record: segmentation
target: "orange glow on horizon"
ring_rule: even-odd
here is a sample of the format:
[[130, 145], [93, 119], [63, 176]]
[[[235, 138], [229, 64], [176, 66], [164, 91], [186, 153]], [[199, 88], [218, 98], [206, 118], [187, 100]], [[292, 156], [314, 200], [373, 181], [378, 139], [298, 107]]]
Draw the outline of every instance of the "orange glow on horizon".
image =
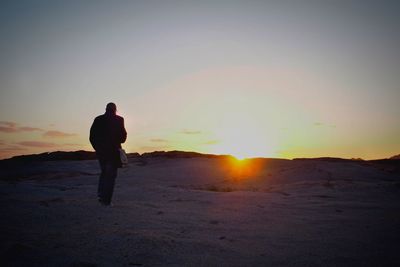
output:
[[263, 167], [263, 163], [261, 160], [257, 159], [253, 159], [247, 158], [243, 159], [239, 159], [233, 156], [230, 156], [224, 163], [223, 167], [229, 174], [233, 180], [237, 180], [239, 181], [244, 179], [253, 178], [257, 177], [260, 173], [261, 172]]

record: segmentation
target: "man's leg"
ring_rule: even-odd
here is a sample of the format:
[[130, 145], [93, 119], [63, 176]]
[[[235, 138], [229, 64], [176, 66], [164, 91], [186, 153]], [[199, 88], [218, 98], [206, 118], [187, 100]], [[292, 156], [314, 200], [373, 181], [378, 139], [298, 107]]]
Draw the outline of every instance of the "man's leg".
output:
[[99, 177], [98, 190], [97, 194], [99, 200], [101, 203], [105, 196], [105, 192], [106, 174], [106, 164], [107, 162], [103, 160], [99, 160], [100, 167], [101, 169], [101, 173]]
[[102, 204], [109, 205], [111, 202], [115, 184], [115, 180], [117, 176], [117, 166], [114, 164], [110, 162], [106, 162], [104, 169], [105, 170], [104, 175], [104, 183], [102, 189], [102, 196], [101, 200]]

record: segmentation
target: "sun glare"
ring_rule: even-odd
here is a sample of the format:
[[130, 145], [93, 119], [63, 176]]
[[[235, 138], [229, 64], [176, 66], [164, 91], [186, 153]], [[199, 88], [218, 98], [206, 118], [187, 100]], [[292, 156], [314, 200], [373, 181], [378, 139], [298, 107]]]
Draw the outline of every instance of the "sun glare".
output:
[[240, 155], [232, 155], [236, 160], [240, 162], [241, 161], [246, 160], [244, 159], [250, 158], [248, 156]]
[[249, 158], [260, 157], [270, 157], [274, 156], [274, 149], [272, 145], [272, 140], [268, 140], [268, 136], [264, 135], [264, 131], [260, 131], [256, 128], [247, 128], [241, 129], [235, 128], [225, 127], [224, 130], [219, 133], [218, 138], [221, 141], [213, 147], [213, 152], [219, 154], [228, 154], [234, 156], [236, 159], [241, 160]]
[[226, 172], [229, 173], [229, 177], [234, 181], [241, 181], [244, 179], [249, 179], [254, 178], [258, 176], [262, 170], [263, 166], [263, 161], [259, 159], [237, 159], [237, 158], [233, 156], [231, 157], [230, 157], [225, 161], [224, 168], [226, 168]]

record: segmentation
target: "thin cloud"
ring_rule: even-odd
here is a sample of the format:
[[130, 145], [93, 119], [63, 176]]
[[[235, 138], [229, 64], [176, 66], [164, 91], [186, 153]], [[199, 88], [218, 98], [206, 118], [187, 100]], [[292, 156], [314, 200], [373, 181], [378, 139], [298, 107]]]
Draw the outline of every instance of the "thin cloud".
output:
[[25, 148], [18, 146], [14, 146], [10, 145], [10, 146], [1, 147], [0, 150], [2, 152], [7, 152], [22, 151], [26, 150]]
[[160, 151], [165, 150], [165, 147], [149, 146], [143, 146], [139, 148], [140, 150], [145, 151]]
[[47, 142], [33, 141], [25, 141], [21, 142], [15, 143], [22, 146], [33, 147], [49, 148], [53, 148], [59, 146], [56, 144]]
[[77, 136], [77, 134], [73, 133], [67, 133], [59, 131], [48, 131], [44, 133], [43, 136], [46, 137], [59, 138], [63, 138]]
[[4, 126], [0, 126], [0, 132], [11, 133], [17, 132], [17, 129], [13, 127]]
[[24, 150], [26, 150], [21, 147], [17, 145], [13, 144], [9, 144], [9, 143], [3, 140], [0, 140], [0, 151], [11, 151]]
[[7, 143], [6, 141], [2, 140], [0, 140], [0, 151], [3, 152], [10, 152], [17, 151], [26, 150], [26, 149], [20, 146], [13, 144]]
[[43, 129], [34, 127], [19, 127], [21, 128], [17, 128], [21, 131], [29, 131], [27, 132], [36, 131], [43, 131]]
[[180, 132], [183, 134], [187, 134], [190, 135], [201, 134], [202, 132], [198, 130], [188, 130], [186, 129]]
[[210, 140], [203, 143], [205, 145], [212, 145], [217, 144], [221, 141], [215, 140]]
[[0, 125], [4, 125], [8, 127], [12, 127], [12, 128], [17, 126], [17, 123], [8, 121], [0, 121]]
[[0, 147], [0, 159], [10, 158], [11, 157], [19, 154], [23, 154], [26, 153], [27, 149], [16, 145], [6, 145], [8, 146]]
[[156, 139], [150, 139], [151, 142], [168, 142], [168, 140], [159, 138], [154, 138]]
[[14, 122], [5, 121], [1, 121], [0, 124], [0, 132], [10, 133], [25, 132], [39, 131], [43, 131], [43, 129], [35, 127], [21, 126], [23, 127], [18, 127], [17, 128], [18, 124]]
[[67, 146], [76, 146], [74, 147], [78, 146], [82, 146], [82, 144], [72, 143], [65, 143], [62, 145]]

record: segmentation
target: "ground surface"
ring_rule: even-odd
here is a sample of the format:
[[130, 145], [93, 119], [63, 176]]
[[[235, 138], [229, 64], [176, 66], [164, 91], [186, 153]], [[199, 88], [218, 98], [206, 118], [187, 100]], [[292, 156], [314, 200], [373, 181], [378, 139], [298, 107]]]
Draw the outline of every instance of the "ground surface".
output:
[[60, 161], [23, 164], [2, 173], [3, 179], [0, 183], [0, 234], [2, 241], [0, 246], [1, 266], [396, 266], [400, 266], [400, 179], [397, 173], [373, 166], [364, 162], [305, 160], [255, 160], [251, 162], [238, 163], [222, 158], [196, 158], [184, 159], [152, 158], [144, 162], [131, 162], [129, 167], [120, 169], [112, 207], [101, 206], [96, 200], [97, 180], [99, 169], [96, 161]]

